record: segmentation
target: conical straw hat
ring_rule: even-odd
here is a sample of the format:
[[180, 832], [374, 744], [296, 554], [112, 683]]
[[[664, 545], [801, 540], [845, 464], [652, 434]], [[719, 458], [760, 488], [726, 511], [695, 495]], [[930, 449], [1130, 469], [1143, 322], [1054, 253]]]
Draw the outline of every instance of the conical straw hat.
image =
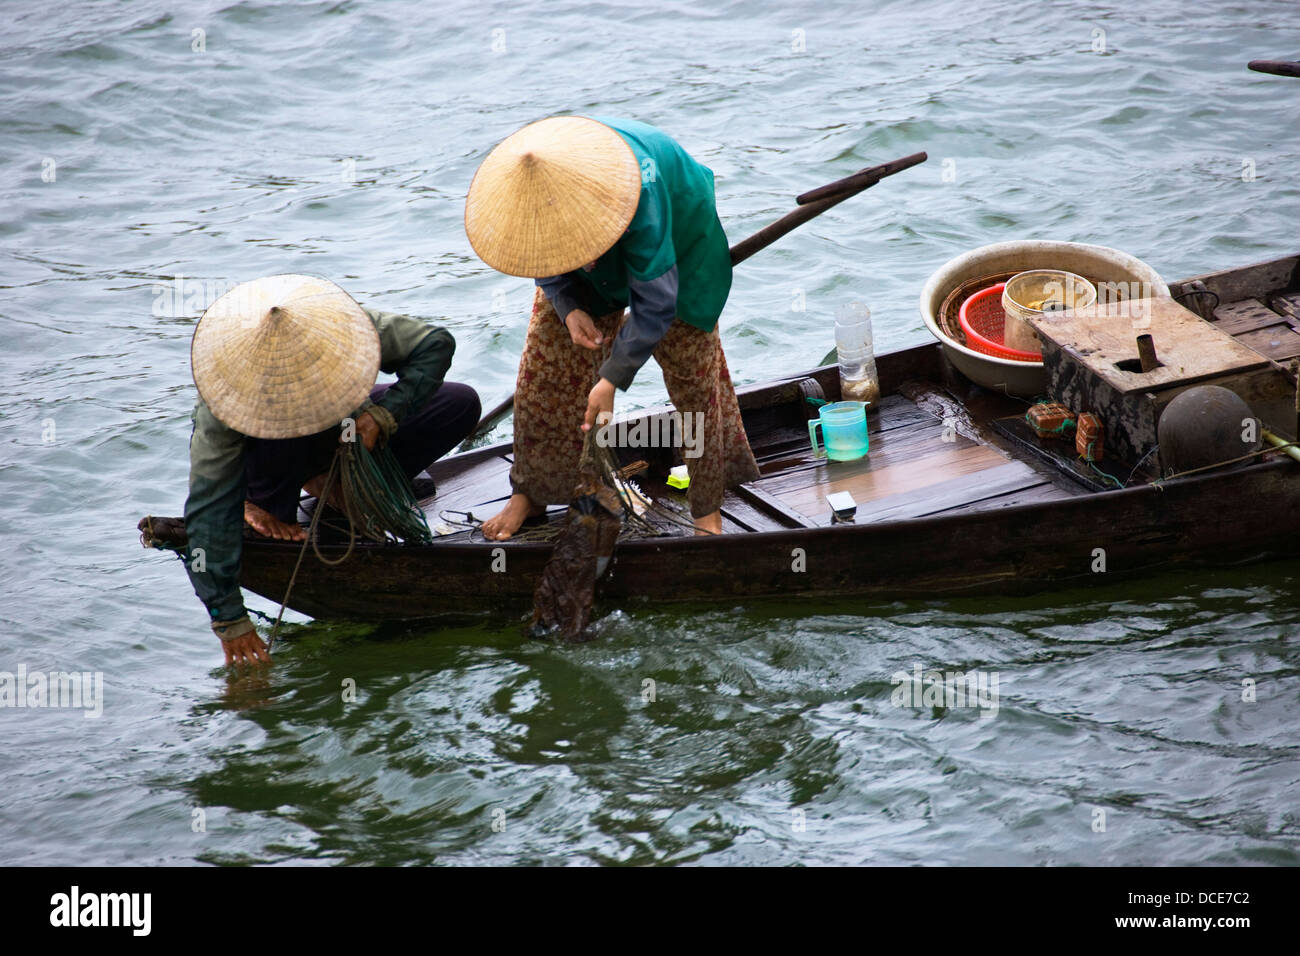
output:
[[618, 133], [601, 123], [583, 117], [553, 117], [530, 124], [501, 142], [480, 165], [469, 190], [465, 212], [466, 233], [476, 253], [489, 265], [506, 274], [535, 278], [563, 274], [595, 260], [613, 246], [631, 222], [640, 199], [641, 182], [640, 167], [631, 149]]
[[271, 440], [309, 435], [335, 425], [367, 399], [380, 367], [379, 335], [367, 314], [343, 289], [328, 280], [288, 273], [239, 284], [212, 303], [201, 319], [192, 338], [191, 357], [194, 381], [202, 398], [219, 421], [246, 435]]

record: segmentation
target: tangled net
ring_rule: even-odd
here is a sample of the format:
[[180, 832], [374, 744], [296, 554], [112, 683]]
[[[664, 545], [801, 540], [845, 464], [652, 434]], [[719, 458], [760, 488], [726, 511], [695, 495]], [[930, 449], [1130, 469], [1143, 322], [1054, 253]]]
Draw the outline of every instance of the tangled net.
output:
[[357, 533], [373, 541], [419, 544], [431, 544], [433, 536], [410, 483], [390, 448], [386, 445], [370, 451], [359, 441], [341, 443], [336, 457], [350, 523]]
[[559, 636], [572, 643], [590, 638], [587, 629], [594, 601], [596, 583], [610, 567], [616, 542], [622, 533], [629, 532], [658, 536], [664, 533], [644, 515], [652, 513], [662, 519], [694, 530], [694, 524], [660, 504], [646, 498], [628, 480], [648, 468], [644, 460], [620, 469], [612, 449], [596, 441], [596, 428], [587, 433], [579, 466], [579, 480], [563, 523], [557, 527], [549, 525], [542, 528], [555, 537], [555, 546], [534, 594], [534, 611], [529, 633], [535, 637]]

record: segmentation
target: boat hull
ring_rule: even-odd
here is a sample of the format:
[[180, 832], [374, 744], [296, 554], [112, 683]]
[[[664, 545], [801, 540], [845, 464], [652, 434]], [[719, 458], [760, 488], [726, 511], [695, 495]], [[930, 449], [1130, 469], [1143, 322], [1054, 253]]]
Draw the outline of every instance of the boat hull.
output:
[[[773, 597], [850, 597], [873, 601], [968, 594], [1025, 593], [1058, 587], [1109, 583], [1164, 568], [1227, 565], [1300, 553], [1300, 476], [1293, 461], [1282, 460], [1170, 483], [946, 517], [760, 533], [639, 540], [620, 545], [609, 573], [599, 582], [598, 601], [618, 607], [633, 602], [724, 602]], [[471, 610], [527, 608], [552, 547], [545, 543], [437, 543], [422, 547], [359, 545], [346, 563], [330, 568], [310, 559], [311, 573], [300, 574], [289, 603], [295, 610], [317, 618], [415, 619]], [[298, 545], [274, 542], [248, 542], [243, 560], [243, 584], [272, 600], [280, 600], [297, 560]], [[324, 547], [322, 553], [332, 559], [342, 555], [343, 547]]]

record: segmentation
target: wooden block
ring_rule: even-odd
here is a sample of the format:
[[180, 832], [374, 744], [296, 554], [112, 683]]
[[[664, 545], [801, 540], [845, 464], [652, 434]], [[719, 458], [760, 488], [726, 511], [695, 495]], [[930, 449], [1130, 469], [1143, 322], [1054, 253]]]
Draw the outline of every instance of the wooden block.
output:
[[1294, 329], [1300, 321], [1300, 293], [1293, 292], [1282, 294], [1276, 294], [1269, 297], [1268, 302], [1269, 308], [1283, 316]]
[[[1199, 384], [1216, 384], [1238, 393], [1259, 417], [1273, 416], [1279, 402], [1294, 398], [1294, 388], [1267, 360], [1300, 354], [1300, 336], [1284, 324], [1245, 332], [1236, 338], [1220, 328], [1226, 321], [1241, 327], [1269, 320], [1260, 310], [1283, 320], [1260, 303], [1215, 310], [1221, 321], [1211, 324], [1166, 297], [1105, 304], [1036, 318], [1033, 323], [1042, 340], [1049, 396], [1079, 413], [1095, 412], [1103, 423], [1105, 448], [1122, 460], [1140, 461], [1157, 442], [1156, 424], [1163, 409], [1178, 393]], [[1136, 337], [1141, 334], [1151, 334], [1160, 365], [1146, 373], [1141, 371]]]
[[[1185, 384], [1267, 366], [1262, 357], [1166, 296], [1099, 304], [1089, 307], [1035, 317], [1031, 322], [1045, 343], [1049, 341], [1120, 393], [1138, 393], [1178, 384]], [[1144, 333], [1151, 334], [1161, 365], [1149, 372], [1141, 373], [1136, 337]]]
[[807, 526], [801, 515], [791, 519], [783, 509], [775, 510], [766, 506], [766, 502], [761, 500], [750, 500], [736, 490], [726, 488], [721, 510], [724, 518], [750, 531], [774, 531]]

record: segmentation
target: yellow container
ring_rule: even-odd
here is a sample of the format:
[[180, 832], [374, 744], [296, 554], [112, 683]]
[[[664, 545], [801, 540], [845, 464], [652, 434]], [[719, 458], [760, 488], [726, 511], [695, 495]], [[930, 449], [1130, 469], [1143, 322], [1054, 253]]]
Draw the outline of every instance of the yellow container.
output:
[[1067, 271], [1041, 269], [1022, 272], [1007, 280], [1003, 293], [1002, 302], [1005, 314], [1004, 341], [1007, 346], [1029, 352], [1041, 353], [1041, 343], [1029, 320], [1049, 312], [1088, 307], [1096, 302], [1097, 290], [1093, 284], [1079, 275]]

